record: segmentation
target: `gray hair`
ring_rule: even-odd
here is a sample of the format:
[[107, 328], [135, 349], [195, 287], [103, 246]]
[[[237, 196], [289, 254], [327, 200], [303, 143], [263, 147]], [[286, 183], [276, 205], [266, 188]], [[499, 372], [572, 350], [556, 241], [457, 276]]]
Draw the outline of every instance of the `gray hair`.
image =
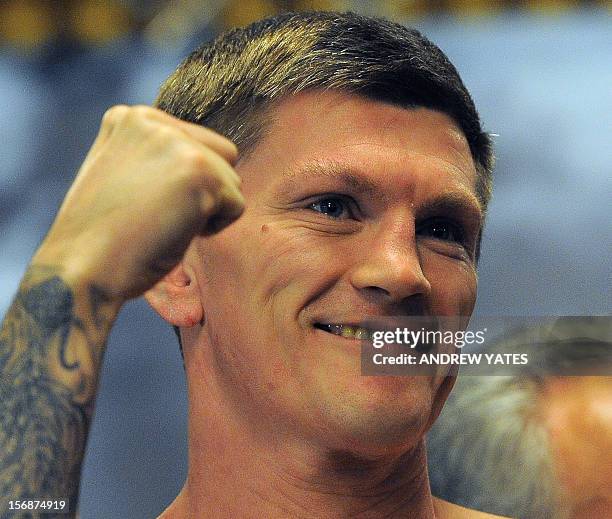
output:
[[555, 473], [549, 435], [541, 410], [542, 390], [548, 376], [563, 373], [570, 362], [573, 369], [587, 368], [595, 362], [610, 364], [612, 348], [610, 341], [610, 318], [561, 318], [553, 325], [517, 331], [492, 347], [489, 351], [509, 351], [508, 344], [515, 351], [525, 351], [536, 341], [540, 347], [529, 349], [530, 354], [545, 356], [547, 368], [522, 372], [512, 376], [460, 376], [440, 416], [429, 433], [427, 443], [431, 486], [434, 495], [458, 504], [492, 513], [524, 519], [563, 519], [568, 517]]

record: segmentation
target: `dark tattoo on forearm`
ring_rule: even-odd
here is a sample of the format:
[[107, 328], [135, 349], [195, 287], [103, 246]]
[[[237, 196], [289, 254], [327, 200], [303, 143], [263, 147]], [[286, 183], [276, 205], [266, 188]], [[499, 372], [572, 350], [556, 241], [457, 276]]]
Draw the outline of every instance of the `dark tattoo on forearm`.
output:
[[[93, 383], [81, 372], [81, 358], [73, 351], [88, 351], [96, 363], [100, 361], [102, 334], [95, 333], [103, 326], [100, 306], [105, 298], [103, 292], [96, 288], [90, 289], [87, 316], [76, 316], [75, 295], [53, 268], [37, 266], [30, 268], [0, 330], [0, 518], [17, 517], [37, 517], [37, 513], [31, 511], [15, 512], [8, 509], [10, 499], [69, 497], [71, 512], [75, 512], [81, 464], [86, 441], [93, 397], [83, 389]], [[73, 347], [70, 354], [69, 347], [76, 343], [80, 344], [80, 350]]]

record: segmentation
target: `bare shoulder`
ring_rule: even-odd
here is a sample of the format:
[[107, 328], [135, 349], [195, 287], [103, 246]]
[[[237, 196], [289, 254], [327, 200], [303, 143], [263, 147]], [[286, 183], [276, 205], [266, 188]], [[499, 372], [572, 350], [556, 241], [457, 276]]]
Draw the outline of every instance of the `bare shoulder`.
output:
[[434, 496], [433, 501], [436, 519], [511, 519], [508, 518], [483, 512], [466, 508], [443, 500], [435, 497]]

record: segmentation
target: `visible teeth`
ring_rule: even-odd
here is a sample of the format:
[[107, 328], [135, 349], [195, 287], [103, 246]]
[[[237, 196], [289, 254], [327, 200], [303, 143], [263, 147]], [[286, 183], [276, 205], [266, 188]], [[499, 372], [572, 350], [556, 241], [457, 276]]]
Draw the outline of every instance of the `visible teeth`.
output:
[[346, 338], [354, 338], [355, 334], [355, 328], [354, 328], [350, 326], [346, 326], [342, 325], [341, 335]]
[[352, 326], [348, 325], [330, 324], [321, 325], [321, 327], [329, 332], [334, 334], [339, 335], [345, 338], [361, 340], [369, 340], [371, 337], [371, 332], [365, 328]]
[[333, 324], [331, 325], [327, 325], [328, 331], [329, 331], [334, 334], [338, 335], [342, 335], [342, 331], [343, 327], [342, 325], [337, 325]]
[[355, 331], [355, 338], [358, 339], [363, 340], [367, 340], [370, 338], [370, 334], [368, 330], [364, 328], [357, 328]]

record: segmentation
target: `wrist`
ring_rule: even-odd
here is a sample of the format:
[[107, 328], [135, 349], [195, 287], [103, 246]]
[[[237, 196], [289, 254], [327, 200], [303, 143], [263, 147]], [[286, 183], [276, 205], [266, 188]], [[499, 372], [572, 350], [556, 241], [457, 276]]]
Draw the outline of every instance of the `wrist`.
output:
[[122, 297], [111, 290], [111, 284], [106, 282], [101, 274], [102, 269], [96, 267], [96, 262], [80, 255], [72, 253], [65, 247], [56, 247], [52, 244], [43, 243], [34, 255], [27, 272], [38, 279], [57, 276], [72, 290], [76, 300], [95, 297], [97, 305], [111, 323], [116, 317], [127, 298]]

